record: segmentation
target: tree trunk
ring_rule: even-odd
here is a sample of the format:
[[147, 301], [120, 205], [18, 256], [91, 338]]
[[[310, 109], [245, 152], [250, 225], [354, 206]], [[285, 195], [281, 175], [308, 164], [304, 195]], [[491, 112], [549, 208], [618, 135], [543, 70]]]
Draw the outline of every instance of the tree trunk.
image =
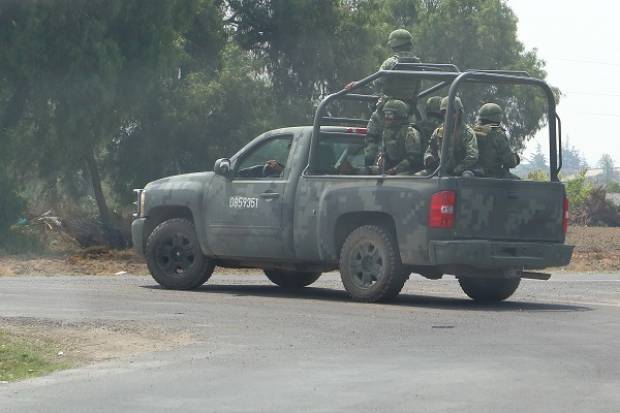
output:
[[100, 218], [105, 227], [111, 228], [111, 224], [110, 213], [103, 193], [100, 176], [93, 149], [91, 147], [86, 157], [86, 162], [92, 185], [95, 198], [99, 212]]

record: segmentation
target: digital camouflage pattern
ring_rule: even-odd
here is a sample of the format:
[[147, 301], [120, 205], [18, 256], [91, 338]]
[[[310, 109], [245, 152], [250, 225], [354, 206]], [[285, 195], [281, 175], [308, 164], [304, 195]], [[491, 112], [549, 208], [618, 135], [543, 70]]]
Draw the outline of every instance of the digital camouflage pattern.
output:
[[423, 169], [423, 149], [421, 137], [419, 132], [411, 126], [406, 124], [393, 128], [386, 128], [383, 133], [383, 139], [385, 143], [386, 157], [385, 168], [388, 174], [413, 174]]
[[[417, 104], [417, 95], [420, 89], [420, 82], [414, 80], [403, 78], [379, 78], [373, 82], [376, 92], [380, 97], [374, 112], [372, 114], [368, 124], [368, 133], [372, 139], [377, 139], [381, 136], [383, 128], [383, 106], [389, 101], [393, 99], [404, 101], [409, 107], [409, 113], [411, 113], [411, 106]], [[400, 63], [420, 63], [420, 59], [412, 52], [411, 38], [411, 34], [405, 30], [400, 29], [392, 32], [388, 41], [389, 45], [392, 38], [394, 54], [384, 61], [378, 70], [393, 70]], [[409, 42], [401, 42], [408, 36]]]
[[503, 112], [502, 108], [498, 105], [494, 103], [485, 103], [479, 110], [478, 115], [478, 119], [483, 123], [494, 123], [498, 124], [502, 122], [503, 118]]
[[388, 40], [388, 46], [394, 49], [407, 45], [412, 45], [413, 37], [410, 32], [404, 29], [397, 29], [390, 33]]
[[385, 125], [380, 139], [373, 139], [372, 135], [366, 135], [365, 157], [367, 166], [373, 166], [377, 164], [381, 145], [385, 145], [384, 152], [384, 167], [387, 174], [413, 174], [423, 168], [422, 157], [424, 150], [422, 138], [419, 132], [408, 124], [408, 105], [399, 100], [391, 100], [384, 105], [383, 113], [385, 117], [392, 115], [395, 119], [391, 125]]
[[499, 178], [513, 178], [514, 176], [510, 174], [509, 169], [517, 166], [520, 162], [518, 155], [513, 152], [509, 145], [508, 139], [503, 128], [499, 125], [495, 124], [487, 124], [477, 123], [474, 127], [479, 149], [479, 161], [485, 176]]
[[[135, 220], [131, 227], [134, 244], [139, 253], [143, 252], [146, 238], [159, 223], [174, 217], [185, 217], [193, 222], [203, 253], [223, 266], [242, 264], [265, 269], [275, 262], [324, 270], [336, 268], [341, 245], [352, 225], [358, 225], [381, 216], [385, 218], [385, 225], [393, 226], [402, 262], [407, 265], [436, 267], [445, 272], [455, 271], [445, 265], [473, 265], [479, 268], [538, 268], [565, 265], [569, 262], [572, 248], [564, 245], [564, 234], [561, 227], [564, 186], [554, 182], [495, 181], [449, 177], [422, 178], [401, 176], [387, 177], [329, 175], [304, 175], [312, 136], [312, 127], [279, 129], [260, 136], [231, 158], [232, 167], [260, 144], [276, 136], [292, 135], [293, 142], [283, 176], [264, 178], [227, 177], [208, 172], [169, 177], [148, 184], [145, 189], [144, 217]], [[431, 194], [446, 190], [457, 191], [458, 207], [455, 232], [436, 231], [427, 226]]]
[[425, 112], [427, 117], [431, 117], [435, 118], [442, 119], [443, 117], [441, 113], [441, 108], [442, 96], [433, 96], [428, 99], [425, 106]]
[[[460, 120], [455, 131], [453, 155], [448, 162], [447, 170], [449, 174], [460, 175], [467, 171], [475, 171], [479, 166], [479, 153], [476, 135], [473, 129]], [[442, 126], [435, 130], [431, 137], [429, 145], [424, 155], [424, 163], [428, 170], [433, 170], [438, 167], [442, 154], [442, 146], [444, 134], [444, 127]]]

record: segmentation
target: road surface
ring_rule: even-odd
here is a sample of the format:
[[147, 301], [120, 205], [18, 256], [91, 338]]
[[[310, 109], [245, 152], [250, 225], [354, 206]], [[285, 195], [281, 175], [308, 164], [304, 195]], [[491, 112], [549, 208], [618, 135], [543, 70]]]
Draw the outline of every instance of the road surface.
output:
[[26, 381], [0, 385], [0, 412], [7, 412], [452, 412], [620, 412], [620, 274], [556, 274], [549, 282], [526, 280], [510, 301], [497, 305], [479, 305], [466, 298], [452, 277], [436, 282], [413, 277], [394, 304], [364, 304], [348, 301], [336, 273], [324, 275], [313, 287], [292, 294], [275, 287], [259, 275], [214, 275], [207, 286], [191, 292], [161, 290], [150, 277], [130, 276], [102, 277], [30, 277], [0, 278], [0, 328], [3, 323], [31, 323], [80, 326], [101, 325], [121, 331], [123, 327], [169, 330], [171, 335], [183, 332], [192, 336], [189, 342], [164, 351], [146, 351]]

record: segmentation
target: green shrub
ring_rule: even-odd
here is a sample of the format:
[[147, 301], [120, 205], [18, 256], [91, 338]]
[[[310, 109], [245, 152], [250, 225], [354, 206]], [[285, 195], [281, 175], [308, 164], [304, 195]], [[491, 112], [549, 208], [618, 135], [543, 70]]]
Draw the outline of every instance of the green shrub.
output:
[[533, 170], [535, 171], [530, 171], [527, 176], [527, 180], [542, 182], [549, 181], [549, 177], [548, 173], [542, 170]]
[[22, 214], [25, 207], [25, 201], [18, 195], [12, 182], [0, 173], [0, 247], [7, 243], [10, 237], [10, 228], [18, 219]]
[[591, 183], [586, 178], [586, 170], [583, 170], [574, 178], [564, 182], [567, 195], [571, 208], [577, 208], [582, 206], [590, 197], [594, 189]]

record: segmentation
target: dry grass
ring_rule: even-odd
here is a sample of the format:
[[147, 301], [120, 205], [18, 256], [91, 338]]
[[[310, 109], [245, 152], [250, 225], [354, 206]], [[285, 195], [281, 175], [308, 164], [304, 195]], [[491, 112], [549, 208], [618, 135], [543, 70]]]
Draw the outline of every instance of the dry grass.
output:
[[591, 271], [595, 272], [608, 271], [620, 271], [620, 228], [590, 227], [571, 227], [568, 232], [567, 243], [575, 246], [573, 257], [569, 266], [562, 269], [568, 271]]
[[[148, 275], [148, 270], [142, 259], [137, 256], [132, 250], [114, 251], [98, 248], [92, 248], [54, 257], [0, 257], [0, 276], [33, 275], [114, 275], [122, 272], [134, 275]], [[570, 266], [560, 269], [566, 271], [620, 271], [620, 228], [580, 227], [570, 227], [566, 243], [576, 246]], [[244, 270], [229, 270], [238, 273]]]

